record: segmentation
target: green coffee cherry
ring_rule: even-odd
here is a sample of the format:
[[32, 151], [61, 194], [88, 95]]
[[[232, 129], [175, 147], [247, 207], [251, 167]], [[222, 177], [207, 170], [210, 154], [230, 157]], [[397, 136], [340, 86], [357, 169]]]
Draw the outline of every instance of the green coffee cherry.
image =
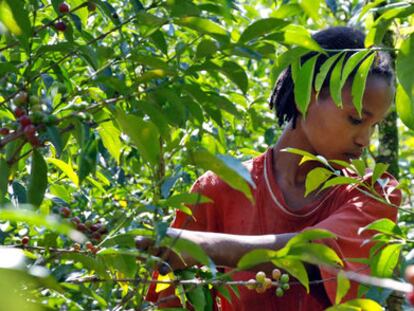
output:
[[282, 283], [286, 283], [289, 282], [289, 275], [287, 274], [282, 274], [280, 278], [280, 282]]
[[278, 297], [282, 297], [284, 294], [284, 292], [282, 288], [278, 287], [275, 292], [276, 296]]
[[263, 283], [266, 277], [266, 274], [262, 271], [258, 271], [260, 272], [257, 272], [256, 276], [256, 280], [261, 283]]
[[283, 283], [281, 286], [283, 290], [289, 290], [290, 289], [290, 285], [287, 283]]

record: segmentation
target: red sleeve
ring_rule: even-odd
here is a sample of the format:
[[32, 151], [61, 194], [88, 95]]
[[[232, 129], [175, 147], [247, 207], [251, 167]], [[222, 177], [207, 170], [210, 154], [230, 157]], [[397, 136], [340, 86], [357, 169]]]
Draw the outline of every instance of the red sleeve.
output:
[[[197, 231], [209, 231], [213, 232], [218, 231], [220, 217], [217, 217], [217, 209], [220, 191], [219, 188], [223, 183], [213, 172], [207, 172], [198, 179], [193, 185], [189, 192], [198, 193], [209, 198], [212, 202], [188, 206], [192, 211], [192, 217], [177, 209], [175, 218], [171, 226], [175, 228], [179, 228]], [[156, 285], [155, 283], [150, 285], [147, 293], [146, 300], [154, 302], [158, 301], [163, 298], [174, 295], [174, 287], [172, 286], [158, 293], [155, 293]], [[179, 307], [182, 305], [177, 297], [159, 305], [163, 308], [172, 307]], [[158, 279], [158, 273], [156, 270], [153, 274], [153, 279]]]
[[[328, 230], [336, 235], [338, 239], [329, 239], [317, 241], [334, 249], [341, 259], [352, 258], [368, 258], [370, 249], [375, 244], [371, 243], [362, 245], [364, 241], [371, 238], [377, 232], [373, 231], [365, 231], [359, 235], [358, 230], [378, 219], [387, 218], [396, 222], [398, 209], [389, 205], [380, 202], [362, 193], [357, 189], [353, 188], [346, 197], [343, 205], [339, 208], [330, 216], [313, 227], [320, 228]], [[398, 184], [396, 180], [387, 174], [389, 180], [383, 192], [377, 183], [376, 190], [383, 195], [386, 193], [392, 204], [399, 206], [401, 202], [401, 191], [395, 188]], [[332, 281], [324, 282], [325, 289], [332, 303], [334, 304], [336, 295], [336, 276], [324, 270], [320, 267], [322, 279], [332, 279]], [[362, 264], [343, 260], [345, 270], [366, 274], [370, 273], [369, 266]], [[357, 299], [358, 283], [351, 281], [351, 288], [343, 300]]]

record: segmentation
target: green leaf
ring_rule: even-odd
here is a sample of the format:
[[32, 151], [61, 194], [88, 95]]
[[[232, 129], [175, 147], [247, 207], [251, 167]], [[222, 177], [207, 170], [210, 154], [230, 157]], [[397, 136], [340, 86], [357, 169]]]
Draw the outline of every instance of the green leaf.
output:
[[373, 53], [363, 61], [361, 65], [360, 65], [356, 74], [353, 81], [352, 88], [352, 93], [353, 103], [359, 115], [361, 115], [362, 107], [362, 100], [365, 89], [366, 80], [370, 69], [373, 62], [375, 58], [376, 53]]
[[100, 276], [103, 278], [109, 278], [110, 276], [107, 271], [106, 272], [105, 266], [101, 261], [89, 256], [83, 254], [77, 253], [71, 252], [73, 253], [61, 253], [60, 258], [64, 260], [68, 260], [81, 263], [85, 269], [86, 269], [91, 272], [95, 272]]
[[218, 48], [218, 45], [216, 41], [208, 39], [203, 39], [199, 44], [197, 47], [196, 53], [196, 57], [198, 58], [209, 57], [213, 55], [217, 52]]
[[309, 280], [306, 269], [304, 265], [300, 260], [296, 260], [291, 258], [278, 258], [272, 260], [272, 263], [284, 270], [297, 279], [306, 289], [307, 293], [309, 293]]
[[[250, 176], [248, 179], [246, 176], [246, 169], [235, 169], [234, 162], [231, 163], [231, 166], [227, 165], [225, 161], [222, 160], [210, 153], [206, 150], [202, 149], [192, 151], [191, 149], [189, 152], [189, 162], [192, 163], [198, 167], [206, 170], [210, 170], [217, 174], [222, 180], [228, 184], [233, 188], [242, 192], [250, 200], [254, 200], [249, 186], [249, 184], [252, 181]], [[229, 162], [228, 158], [225, 158], [227, 162]], [[250, 185], [254, 188], [254, 183]]]
[[339, 185], [349, 184], [347, 185], [360, 183], [357, 179], [349, 177], [339, 176], [340, 177], [335, 177], [331, 179], [326, 182], [325, 183], [321, 190], [323, 190], [327, 188]]
[[208, 19], [197, 17], [185, 17], [175, 21], [176, 24], [184, 26], [190, 28], [199, 32], [203, 34], [205, 33], [213, 35], [226, 36], [228, 35], [227, 31], [221, 26], [218, 24]]
[[403, 246], [402, 244], [391, 244], [384, 247], [374, 258], [371, 262], [371, 272], [374, 276], [383, 277], [387, 278], [392, 277], [394, 269], [398, 263], [401, 250]]
[[342, 75], [343, 63], [345, 55], [346, 54], [342, 54], [341, 58], [339, 60], [336, 64], [331, 74], [329, 86], [330, 90], [330, 94], [332, 99], [338, 107], [342, 107], [342, 86], [343, 88], [341, 76]]
[[191, 241], [179, 238], [177, 239], [167, 237], [163, 239], [161, 245], [163, 246], [170, 247], [179, 254], [183, 254], [184, 253], [189, 255], [203, 265], [214, 266], [213, 262], [211, 260], [202, 248], [197, 244]]
[[119, 164], [122, 145], [120, 138], [121, 133], [118, 128], [115, 127], [112, 121], [111, 121], [101, 123], [100, 124], [97, 130], [102, 140], [103, 144], [111, 155], [116, 161]]
[[97, 160], [98, 146], [98, 142], [96, 138], [91, 137], [89, 141], [83, 146], [79, 155], [78, 156], [78, 172], [79, 184], [81, 184], [84, 179], [91, 173], [94, 173], [96, 170]]
[[318, 264], [322, 264], [335, 266], [339, 265], [344, 266], [342, 261], [335, 252], [335, 251], [323, 244], [315, 243], [307, 243], [294, 246], [296, 245], [292, 245], [288, 253], [288, 257], [293, 257], [302, 261], [317, 265]]
[[8, 191], [9, 177], [10, 172], [10, 168], [6, 160], [2, 157], [0, 159], [0, 202], [3, 203], [5, 197]]
[[78, 177], [74, 171], [71, 165], [68, 164], [61, 160], [53, 158], [47, 158], [46, 161], [54, 165], [62, 171], [76, 186], [79, 186], [79, 181]]
[[306, 116], [307, 109], [310, 103], [312, 90], [312, 84], [315, 66], [318, 55], [315, 55], [304, 63], [301, 67], [296, 78], [294, 82], [294, 93], [295, 101], [302, 115]]
[[323, 85], [329, 71], [334, 63], [337, 59], [338, 57], [342, 55], [342, 53], [338, 53], [328, 58], [323, 64], [320, 68], [320, 69], [315, 79], [315, 90], [317, 94], [318, 95]]
[[374, 184], [378, 179], [379, 178], [385, 173], [389, 166], [389, 164], [381, 163], [376, 163], [376, 164], [373, 171], [372, 176], [372, 184]]
[[359, 228], [358, 233], [359, 234], [367, 230], [374, 230], [388, 235], [395, 236], [402, 238], [403, 238], [403, 234], [401, 230], [398, 225], [389, 219], [385, 218], [374, 221], [363, 228]]
[[363, 177], [365, 174], [366, 170], [366, 166], [364, 161], [360, 159], [353, 159], [351, 162], [359, 176]]
[[144, 160], [148, 162], [152, 165], [156, 165], [159, 163], [160, 153], [160, 147], [159, 140], [160, 136], [157, 128], [152, 122], [143, 120], [137, 116], [133, 115], [129, 115], [120, 109], [116, 109], [116, 119], [124, 133], [128, 135], [131, 140], [138, 149]]
[[343, 68], [341, 80], [342, 87], [344, 86], [347, 81], [349, 76], [352, 72], [361, 62], [371, 51], [369, 50], [364, 50], [358, 52], [354, 54], [348, 59]]
[[281, 19], [273, 18], [265, 18], [256, 21], [249, 25], [242, 33], [239, 40], [239, 43], [243, 43], [252, 40], [286, 26], [289, 23]]
[[350, 288], [350, 282], [345, 275], [344, 271], [342, 269], [337, 275], [337, 289], [336, 293], [335, 304], [339, 304]]
[[414, 72], [414, 33], [413, 33], [406, 39], [405, 39], [401, 45], [396, 61], [396, 71], [399, 84], [397, 87], [396, 104], [398, 113], [401, 119], [407, 127], [414, 129], [414, 78], [412, 73]]
[[336, 305], [328, 308], [324, 311], [350, 311], [354, 310], [357, 311], [362, 310], [377, 311], [381, 311], [383, 310], [382, 306], [373, 300], [369, 299], [363, 299], [359, 298], [361, 299], [356, 299], [348, 301], [340, 305]]
[[[288, 249], [293, 246], [297, 244], [308, 243], [315, 240], [331, 238], [336, 238], [336, 235], [324, 229], [306, 229], [296, 235], [288, 241], [288, 243], [283, 247]], [[282, 248], [276, 252], [281, 253]]]
[[13, 34], [18, 35], [22, 35], [26, 37], [31, 36], [31, 26], [28, 13], [25, 8], [25, 4], [23, 1], [9, 0], [4, 0], [0, 2], [0, 19], [4, 24]]
[[284, 28], [281, 33], [276, 33], [266, 36], [266, 40], [272, 40], [289, 45], [296, 45], [307, 49], [324, 53], [324, 51], [319, 45], [312, 37], [306, 28], [302, 26], [293, 24], [290, 24]]
[[0, 219], [4, 221], [11, 221], [22, 222], [32, 226], [44, 227], [48, 229], [67, 236], [73, 240], [82, 243], [86, 241], [86, 237], [80, 232], [73, 229], [71, 225], [67, 224], [68, 223], [59, 222], [57, 218], [53, 216], [42, 215], [34, 212], [27, 209], [24, 209], [25, 205], [21, 205], [21, 208], [8, 208], [0, 210]]
[[222, 72], [232, 81], [237, 85], [244, 94], [246, 94], [248, 87], [248, 78], [244, 70], [241, 66], [234, 62], [230, 61], [225, 61], [221, 67], [220, 70]]
[[58, 158], [63, 150], [63, 144], [62, 140], [61, 135], [59, 132], [59, 131], [56, 126], [47, 126], [46, 129], [48, 136], [50, 140], [54, 146], [56, 150], [56, 151]]
[[273, 258], [277, 257], [276, 251], [271, 250], [267, 249], [256, 249], [249, 252], [242, 256], [237, 265], [237, 268], [243, 270], [249, 269], [258, 265], [262, 263], [270, 262]]
[[305, 197], [310, 193], [319, 188], [321, 184], [327, 180], [333, 173], [329, 170], [325, 168], [321, 167], [316, 167], [309, 172], [306, 177], [305, 186]]
[[43, 157], [36, 148], [35, 150], [34, 148], [32, 156], [31, 170], [28, 188], [27, 192], [28, 196], [28, 202], [36, 206], [40, 206], [43, 200], [48, 183], [47, 169], [47, 165]]

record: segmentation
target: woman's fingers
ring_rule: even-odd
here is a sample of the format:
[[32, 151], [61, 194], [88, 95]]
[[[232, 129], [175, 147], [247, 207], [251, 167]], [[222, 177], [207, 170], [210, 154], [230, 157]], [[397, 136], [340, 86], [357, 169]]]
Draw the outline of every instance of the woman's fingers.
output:
[[147, 251], [150, 247], [154, 245], [154, 241], [151, 239], [147, 237], [143, 236], [137, 236], [135, 239], [135, 245], [138, 250]]

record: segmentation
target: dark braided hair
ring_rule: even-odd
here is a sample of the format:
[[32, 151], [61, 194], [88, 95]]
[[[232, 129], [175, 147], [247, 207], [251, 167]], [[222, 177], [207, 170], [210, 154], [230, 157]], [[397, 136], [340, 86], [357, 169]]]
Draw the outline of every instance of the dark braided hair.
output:
[[[271, 96], [269, 105], [271, 109], [275, 108], [279, 125], [283, 125], [286, 122], [292, 120], [292, 125], [294, 129], [299, 112], [296, 107], [294, 96], [294, 83], [292, 79], [292, 74], [290, 66], [282, 72], [278, 78]], [[312, 37], [323, 49], [330, 50], [355, 49], [361, 49], [365, 48], [364, 44], [365, 36], [361, 31], [348, 27], [332, 27], [315, 33]], [[389, 55], [382, 51], [377, 51], [375, 59], [369, 73], [370, 76], [375, 75], [383, 78], [391, 85], [393, 84], [394, 76]], [[326, 54], [328, 55], [320, 54], [315, 65], [312, 85], [314, 85], [315, 78], [324, 62], [330, 57], [340, 52], [331, 51]], [[335, 63], [329, 71], [322, 87], [321, 94], [324, 89], [329, 88], [330, 75]], [[301, 57], [302, 64], [318, 53], [316, 52], [310, 52]], [[356, 51], [349, 51], [344, 53], [344, 64]], [[349, 75], [349, 80], [355, 75], [357, 68]]]

